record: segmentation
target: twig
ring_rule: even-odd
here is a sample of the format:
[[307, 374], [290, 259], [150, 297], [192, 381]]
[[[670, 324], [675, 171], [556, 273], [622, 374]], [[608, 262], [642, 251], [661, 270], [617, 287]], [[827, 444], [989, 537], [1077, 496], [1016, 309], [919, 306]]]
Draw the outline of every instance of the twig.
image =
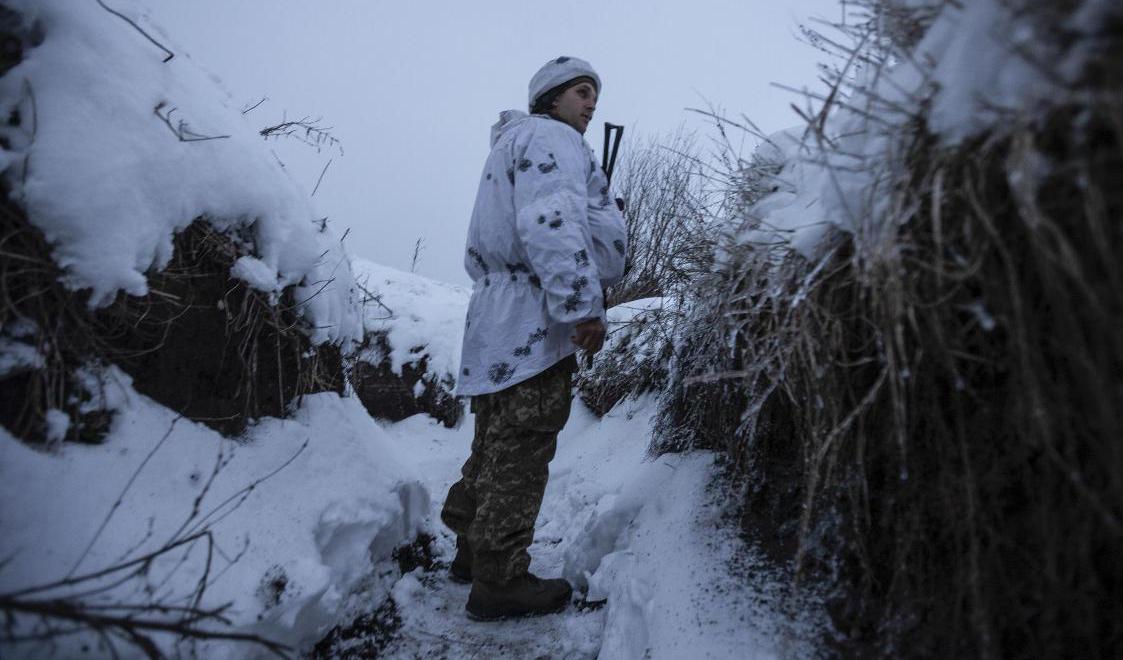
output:
[[191, 131], [184, 120], [179, 120], [178, 124], [173, 126], [171, 116], [177, 109], [175, 106], [167, 110], [166, 114], [161, 114], [161, 110], [167, 106], [166, 102], [162, 101], [155, 107], [154, 112], [172, 132], [180, 142], [195, 142], [230, 138], [230, 135], [205, 136]]
[[268, 96], [263, 96], [262, 98], [251, 106], [245, 107], [241, 112], [242, 115], [245, 115], [255, 109], [268, 100]]
[[135, 22], [120, 12], [109, 7], [101, 0], [96, 0], [99, 5], [108, 12], [123, 20], [131, 26], [153, 44], [165, 52], [167, 56], [162, 60], [166, 63], [174, 57], [174, 53], [152, 37]]
[[12, 599], [30, 594], [43, 592], [94, 580], [110, 575], [121, 572], [139, 565], [147, 564], [157, 557], [177, 548], [195, 541], [210, 533], [205, 530], [180, 539], [161, 548], [123, 563], [80, 576], [68, 576], [50, 583], [29, 587], [0, 595], [0, 599]]
[[[269, 473], [259, 478], [232, 495], [212, 509], [186, 532], [190, 534], [197, 534], [203, 524], [207, 522], [213, 515], [235, 499], [241, 497], [243, 501], [259, 485], [276, 475], [298, 458], [306, 449], [310, 441], [306, 439], [295, 453], [280, 465]], [[237, 502], [229, 511], [225, 512], [219, 520], [230, 514], [233, 510], [237, 509], [241, 502]], [[209, 523], [214, 524], [218, 519]]]
[[416, 268], [420, 254], [424, 247], [424, 238], [419, 236], [415, 243], [411, 263], [410, 273], [416, 272]]
[[164, 656], [146, 636], [140, 635], [140, 631], [172, 633], [186, 638], [223, 640], [252, 643], [264, 647], [278, 657], [288, 658], [291, 647], [258, 635], [209, 630], [177, 622], [137, 618], [131, 615], [115, 616], [96, 614], [77, 604], [64, 600], [29, 601], [0, 596], [0, 610], [35, 615], [76, 622], [98, 630], [114, 630], [127, 635], [131, 641], [144, 649], [151, 657], [160, 658]]
[[328, 168], [332, 163], [334, 159], [329, 159], [323, 168], [310, 195], [310, 197], [314, 196], [318, 190], [321, 183]]
[[178, 414], [172, 421], [164, 435], [152, 448], [134, 471], [113, 504], [86, 547], [68, 573], [66, 577], [71, 577], [88, 555], [92, 548], [103, 532], [141, 472], [155, 454], [163, 445], [171, 435], [177, 422], [183, 417]]

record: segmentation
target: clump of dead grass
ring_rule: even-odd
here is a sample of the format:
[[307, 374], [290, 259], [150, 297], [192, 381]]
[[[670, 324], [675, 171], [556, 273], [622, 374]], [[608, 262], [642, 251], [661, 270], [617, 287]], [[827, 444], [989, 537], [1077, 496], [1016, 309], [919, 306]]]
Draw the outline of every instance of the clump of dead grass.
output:
[[0, 264], [0, 322], [7, 339], [31, 347], [41, 358], [38, 365], [25, 365], [2, 374], [6, 395], [0, 409], [0, 422], [16, 436], [35, 443], [49, 440], [47, 413], [51, 410], [63, 411], [71, 421], [65, 439], [97, 442], [107, 430], [111, 415], [90, 379], [76, 376], [86, 365], [115, 364], [131, 376], [136, 390], [177, 411], [227, 434], [238, 434], [254, 417], [285, 415], [291, 402], [299, 395], [325, 390], [343, 392], [342, 359], [338, 346], [311, 346], [290, 288], [276, 301], [228, 275], [233, 261], [253, 250], [250, 237], [216, 232], [202, 217], [175, 236], [173, 259], [163, 271], [149, 273], [150, 292], [144, 296], [120, 295], [110, 306], [91, 311], [86, 293], [68, 290], [62, 283], [63, 273], [52, 261], [50, 247], [19, 207], [7, 200], [0, 205], [0, 241], [4, 257]]
[[970, 142], [946, 149], [917, 120], [899, 126], [899, 163], [887, 181], [892, 233], [871, 245], [862, 234], [835, 232], [814, 262], [791, 252], [780, 262], [751, 245], [732, 246], [728, 266], [709, 283], [722, 293], [697, 311], [696, 323], [685, 338], [662, 417], [662, 450], [708, 445], [729, 453], [748, 480], [744, 518], [747, 533], [777, 561], [794, 563], [797, 581], [823, 588], [838, 630], [829, 643], [841, 655], [1012, 657], [1117, 657], [1123, 641], [1123, 470], [1123, 292], [1123, 189], [1123, 81], [1103, 60], [1119, 61], [1122, 31], [1105, 26], [1105, 44], [1078, 88], [1043, 113], [1009, 113], [1008, 121]]

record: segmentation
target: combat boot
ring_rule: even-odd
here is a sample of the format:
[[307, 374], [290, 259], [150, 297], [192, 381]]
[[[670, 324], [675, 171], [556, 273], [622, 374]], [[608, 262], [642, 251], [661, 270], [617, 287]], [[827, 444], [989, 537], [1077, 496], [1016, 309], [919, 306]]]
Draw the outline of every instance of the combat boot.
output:
[[457, 538], [457, 553], [450, 565], [449, 572], [449, 576], [452, 581], [464, 584], [468, 584], [472, 582], [472, 554], [470, 546], [466, 538], [459, 536]]
[[572, 594], [572, 586], [564, 579], [541, 579], [531, 573], [527, 573], [504, 584], [474, 580], [466, 607], [469, 618], [479, 621], [488, 621], [512, 617], [542, 615], [561, 611], [565, 608]]

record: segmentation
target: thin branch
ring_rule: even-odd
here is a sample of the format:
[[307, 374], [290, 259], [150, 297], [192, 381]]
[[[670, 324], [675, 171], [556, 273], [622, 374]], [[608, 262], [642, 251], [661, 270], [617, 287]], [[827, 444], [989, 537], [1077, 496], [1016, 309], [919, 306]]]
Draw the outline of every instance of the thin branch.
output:
[[320, 174], [310, 195], [310, 198], [314, 196], [318, 190], [326, 172], [328, 168], [332, 163], [334, 159], [329, 159], [323, 168]]
[[194, 132], [189, 129], [187, 123], [183, 120], [179, 120], [177, 125], [172, 125], [171, 115], [178, 109], [174, 106], [167, 110], [165, 114], [161, 114], [161, 110], [167, 106], [166, 102], [162, 101], [155, 107], [154, 112], [177, 138], [181, 142], [196, 142], [230, 138], [230, 135], [205, 136]]
[[29, 594], [42, 592], [91, 581], [141, 565], [149, 563], [156, 558], [181, 546], [191, 543], [208, 534], [210, 531], [200, 531], [178, 540], [161, 548], [126, 562], [83, 575], [63, 578], [50, 583], [32, 586], [12, 592], [0, 594], [0, 599], [9, 599], [18, 598]]
[[171, 435], [177, 422], [183, 417], [178, 414], [172, 421], [163, 437], [152, 448], [134, 471], [113, 504], [93, 536], [66, 576], [71, 577], [88, 555], [92, 548], [103, 532], [141, 472], [155, 454], [163, 445]]
[[[259, 485], [276, 475], [293, 462], [305, 451], [310, 441], [306, 439], [295, 453], [280, 465], [269, 473], [259, 478], [232, 495], [212, 509], [193, 526], [187, 532], [193, 535], [200, 533], [194, 530], [200, 530], [203, 524], [225, 506], [240, 496], [242, 497], [242, 502]], [[224, 513], [223, 518], [236, 508], [240, 502]]]
[[101, 0], [96, 0], [101, 7], [108, 12], [116, 16], [127, 23], [154, 45], [166, 53], [166, 56], [162, 62], [168, 62], [174, 57], [174, 53], [152, 37], [135, 22], [131, 19], [120, 12], [109, 7]]
[[258, 107], [268, 100], [268, 96], [263, 96], [261, 99], [252, 105], [242, 109], [241, 114], [245, 115]]
[[97, 630], [113, 630], [127, 635], [130, 641], [144, 649], [152, 657], [164, 657], [153, 644], [145, 644], [141, 639], [148, 640], [141, 631], [171, 633], [187, 638], [221, 640], [251, 643], [261, 646], [280, 658], [289, 658], [290, 647], [279, 642], [253, 634], [226, 632], [201, 628], [176, 622], [137, 618], [130, 615], [118, 616], [97, 614], [87, 610], [79, 604], [64, 600], [29, 601], [0, 596], [0, 610], [41, 616], [79, 623]]

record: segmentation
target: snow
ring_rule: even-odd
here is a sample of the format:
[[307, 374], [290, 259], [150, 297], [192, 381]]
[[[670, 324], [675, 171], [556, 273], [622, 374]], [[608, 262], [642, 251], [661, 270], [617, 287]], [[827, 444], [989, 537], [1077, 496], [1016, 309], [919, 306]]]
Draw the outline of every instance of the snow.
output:
[[45, 439], [48, 444], [52, 444], [63, 441], [70, 426], [70, 418], [65, 412], [56, 408], [49, 408], [45, 414], [46, 428]]
[[[401, 366], [428, 358], [427, 371], [455, 380], [459, 366], [461, 343], [470, 291], [464, 287], [448, 284], [357, 258], [351, 263], [357, 282], [371, 294], [378, 296], [378, 302], [368, 301], [364, 309], [365, 332], [386, 332], [391, 351], [389, 357], [393, 373], [401, 374]], [[383, 358], [375, 351], [360, 355], [360, 359], [376, 364]]]
[[[14, 0], [6, 4], [40, 25], [44, 36], [42, 43], [26, 51], [24, 60], [0, 79], [3, 117], [18, 109], [22, 123], [0, 129], [12, 146], [1, 163], [6, 184], [51, 245], [55, 262], [65, 271], [65, 282], [73, 289], [90, 289], [93, 307], [110, 303], [119, 290], [136, 296], [148, 293], [146, 272], [164, 267], [172, 256], [172, 236], [202, 216], [219, 230], [241, 230], [252, 234], [256, 263], [240, 262], [233, 275], [266, 292], [297, 284], [296, 297], [312, 329], [313, 342], [359, 340], [362, 327], [346, 256], [333, 232], [320, 229], [319, 218], [307, 198], [287, 175], [215, 77], [199, 67], [167, 37], [160, 37], [177, 55], [170, 61], [129, 24], [93, 3], [68, 0]], [[120, 1], [114, 7], [154, 34], [136, 3]]]
[[[567, 576], [579, 590], [579, 601], [558, 615], [493, 623], [469, 621], [463, 609], [470, 587], [449, 581], [445, 570], [396, 573], [388, 557], [422, 530], [434, 535], [434, 554], [447, 563], [455, 552], [455, 538], [438, 520], [443, 498], [471, 449], [473, 418], [452, 430], [421, 414], [391, 425], [371, 421], [357, 400], [326, 393], [302, 397], [289, 420], [263, 419], [237, 440], [227, 440], [137, 394], [120, 370], [85, 368], [78, 376], [105, 400], [90, 403], [118, 410], [107, 441], [99, 447], [58, 443], [52, 452], [36, 451], [0, 431], [0, 498], [7, 502], [1, 522], [0, 555], [14, 557], [0, 572], [0, 593], [109, 565], [124, 556], [152, 550], [180, 529], [211, 523], [219, 553], [203, 605], [231, 604], [233, 630], [264, 635], [305, 650], [330, 628], [376, 609], [389, 596], [403, 624], [379, 657], [456, 657], [681, 658], [806, 657], [814, 627], [794, 630], [778, 615], [772, 575], [738, 539], [728, 517], [711, 452], [652, 457], [648, 453], [657, 401], [655, 394], [624, 400], [599, 420], [576, 398], [567, 427], [562, 431], [535, 534], [531, 570], [542, 576]], [[202, 572], [202, 548], [196, 547], [177, 569], [178, 557], [155, 563], [147, 578], [169, 600], [188, 597]], [[416, 299], [395, 284], [395, 313], [409, 318], [412, 304], [428, 312], [442, 286], [417, 280]], [[213, 641], [197, 648], [202, 657], [246, 657], [248, 646]], [[659, 298], [615, 308], [611, 315], [617, 323], [660, 308]], [[76, 651], [83, 638], [64, 641], [63, 654]], [[381, 273], [399, 285], [405, 274]], [[198, 514], [192, 516], [193, 501], [202, 495]], [[411, 320], [422, 333], [425, 320]]]
[[[647, 658], [769, 658], [807, 655], [808, 650], [779, 623], [768, 595], [742, 576], [732, 578], [731, 561], [740, 556], [751, 557], [745, 570], [766, 573], [727, 528], [714, 491], [708, 488], [714, 476], [714, 455], [705, 452], [652, 459], [647, 453], [657, 398], [649, 396], [625, 401], [599, 420], [577, 399], [568, 424], [561, 434], [531, 549], [533, 573], [544, 576], [565, 575], [581, 590], [590, 585], [587, 601], [608, 600], [599, 610], [572, 606], [560, 615], [495, 623], [469, 621], [463, 610], [470, 587], [451, 582], [443, 572], [428, 573], [418, 569], [402, 577], [391, 592], [404, 626], [380, 658], [461, 657], [475, 653], [482, 657]], [[427, 529], [436, 536], [435, 544], [444, 562], [455, 554], [455, 538], [439, 522], [438, 513], [446, 490], [459, 476], [459, 468], [471, 448], [473, 420], [450, 430], [419, 414], [386, 428], [398, 447], [412, 452], [427, 489], [434, 495]]]
[[996, 0], [978, 0], [961, 6], [951, 3], [940, 14], [916, 49], [913, 60], [936, 63], [927, 75], [935, 91], [927, 117], [928, 129], [942, 138], [946, 144], [956, 144], [991, 127], [1001, 120], [1003, 110], [1030, 108], [1050, 98], [1058, 89], [1041, 71], [1016, 49], [1032, 47], [1039, 39], [1025, 18], [1016, 19], [1006, 5]]
[[[455, 542], [436, 514], [470, 449], [473, 420], [449, 430], [423, 415], [385, 426], [371, 420], [358, 400], [329, 393], [304, 396], [294, 402], [289, 419], [262, 419], [230, 440], [141, 396], [119, 368], [89, 365], [74, 374], [95, 397], [79, 409], [116, 411], [102, 445], [63, 443], [70, 421], [61, 409], [46, 410], [47, 445], [33, 448], [0, 429], [0, 594], [96, 571], [206, 530], [212, 535], [160, 557], [139, 577], [109, 588], [98, 597], [123, 603], [152, 598], [171, 604], [189, 603], [202, 579], [207, 587], [200, 607], [222, 607], [233, 631], [262, 635], [305, 650], [330, 628], [391, 598], [403, 621], [386, 657], [554, 657], [595, 658], [770, 657], [805, 654], [778, 621], [766, 571], [731, 530], [719, 493], [714, 455], [705, 452], [654, 458], [648, 455], [656, 398], [626, 399], [599, 420], [578, 400], [560, 440], [531, 552], [536, 574], [569, 577], [587, 601], [556, 616], [488, 624], [469, 621], [462, 610], [469, 589], [434, 571], [392, 571], [391, 552], [423, 530], [433, 533], [438, 557], [451, 560]], [[7, 5], [39, 24], [43, 37], [0, 82], [3, 117], [18, 111], [21, 122], [0, 127], [11, 148], [0, 151], [0, 176], [49, 242], [69, 288], [89, 291], [91, 306], [107, 305], [120, 293], [147, 294], [147, 274], [169, 264], [174, 234], [201, 217], [248, 249], [232, 266], [230, 276], [271, 295], [291, 286], [315, 342], [358, 342], [371, 333], [385, 333], [391, 353], [359, 356], [374, 363], [387, 357], [394, 372], [421, 361], [442, 380], [456, 378], [469, 291], [359, 259], [352, 260], [214, 76], [195, 64], [132, 0], [112, 4], [177, 53], [172, 61], [133, 27], [94, 2], [10, 0]], [[796, 157], [807, 149], [789, 136], [776, 140], [780, 191], [756, 207], [769, 221], [760, 228], [811, 254], [828, 224], [847, 225], [847, 214], [821, 218], [821, 209], [843, 210], [864, 179], [828, 178], [829, 167]], [[12, 321], [0, 337], [0, 375], [44, 366], [40, 351], [18, 340], [34, 332]], [[165, 651], [211, 658], [245, 657], [261, 649], [218, 640], [180, 649], [170, 637], [156, 637]], [[615, 307], [608, 316], [614, 330], [664, 307], [660, 298]], [[70, 636], [57, 640], [59, 657], [75, 656], [90, 637]], [[627, 330], [611, 341], [649, 341]], [[763, 576], [754, 582], [735, 574], [739, 569]], [[377, 298], [360, 305], [362, 288]]]
[[17, 371], [30, 370], [42, 368], [45, 364], [43, 356], [36, 348], [25, 343], [13, 340], [4, 336], [0, 336], [0, 376], [6, 376]]
[[[112, 367], [105, 374], [109, 396], [119, 411], [106, 442], [98, 447], [62, 443], [53, 453], [37, 452], [0, 430], [0, 498], [4, 503], [0, 556], [13, 558], [0, 572], [0, 593], [47, 582], [70, 573], [84, 573], [154, 549], [182, 528], [190, 530], [209, 522], [218, 552], [203, 606], [233, 603], [227, 614], [236, 630], [260, 633], [293, 644], [313, 642], [357, 588], [379, 589], [371, 585], [372, 563], [388, 558], [393, 548], [411, 538], [429, 508], [429, 498], [415, 471], [355, 400], [326, 393], [304, 397], [292, 420], [268, 419], [251, 428], [243, 439], [228, 441], [201, 424], [189, 422], [133, 391], [127, 376]], [[154, 565], [147, 578], [169, 602], [191, 594], [202, 571], [203, 543], [196, 544], [177, 570], [178, 554]], [[203, 657], [245, 657], [248, 647], [228, 644], [207, 645]], [[137, 585], [134, 581], [110, 594], [127, 599]], [[202, 494], [198, 515], [191, 516], [193, 501]]]
[[237, 259], [230, 270], [231, 276], [244, 282], [256, 290], [268, 293], [276, 292], [282, 287], [278, 287], [278, 276], [276, 270], [261, 260], [250, 256], [244, 256]]
[[[845, 200], [840, 198], [838, 184], [829, 162], [812, 158], [809, 154], [814, 152], [814, 144], [803, 128], [790, 128], [772, 135], [757, 148], [753, 158], [760, 176], [766, 176], [775, 189], [747, 210], [751, 221], [738, 236], [739, 242], [755, 244], [776, 254], [791, 249], [809, 259], [814, 258], [830, 225], [847, 226], [852, 215], [848, 211]], [[773, 167], [780, 168], [778, 174], [770, 175], [764, 171]]]
[[[859, 248], [874, 252], [885, 249], [896, 230], [891, 221], [903, 214], [886, 206], [893, 197], [890, 177], [901, 165], [903, 151], [900, 138], [912, 135], [914, 117], [919, 116], [944, 148], [955, 148], [969, 139], [1009, 123], [1010, 116], [1031, 116], [1066, 96], [1065, 85], [1076, 83], [1095, 39], [1078, 40], [1068, 52], [1052, 53], [1047, 39], [1036, 32], [1032, 14], [1016, 14], [1002, 0], [977, 0], [967, 3], [945, 2], [913, 52], [896, 57], [893, 64], [880, 71], [871, 65], [847, 78], [841, 90], [845, 104], [830, 108], [821, 138], [803, 127], [781, 131], [763, 142], [754, 155], [754, 164], [778, 164], [781, 172], [769, 179], [777, 188], [750, 207], [738, 242], [759, 246], [774, 264], [793, 252], [811, 261], [823, 255], [824, 239], [832, 227], [861, 237]], [[1085, 0], [1069, 21], [1071, 30], [1091, 34], [1100, 30], [1117, 4], [1107, 0]]]
[[623, 367], [636, 366], [658, 354], [666, 337], [670, 324], [667, 318], [678, 313], [678, 307], [674, 299], [667, 297], [653, 297], [626, 302], [606, 310], [607, 334], [604, 347], [597, 357], [602, 359], [615, 352], [622, 352], [629, 358]]

